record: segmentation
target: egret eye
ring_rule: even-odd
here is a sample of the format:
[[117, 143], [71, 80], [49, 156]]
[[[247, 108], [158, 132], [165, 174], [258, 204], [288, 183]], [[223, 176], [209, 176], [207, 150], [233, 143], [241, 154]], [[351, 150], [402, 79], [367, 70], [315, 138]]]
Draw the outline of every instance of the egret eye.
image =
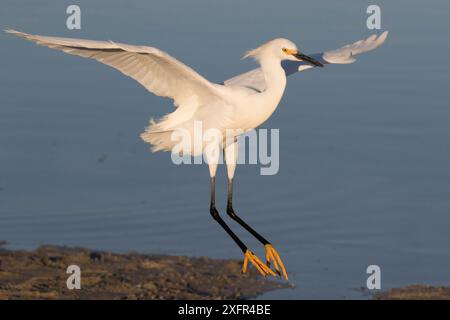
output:
[[287, 49], [286, 48], [282, 48], [282, 50], [285, 54], [287, 51]]

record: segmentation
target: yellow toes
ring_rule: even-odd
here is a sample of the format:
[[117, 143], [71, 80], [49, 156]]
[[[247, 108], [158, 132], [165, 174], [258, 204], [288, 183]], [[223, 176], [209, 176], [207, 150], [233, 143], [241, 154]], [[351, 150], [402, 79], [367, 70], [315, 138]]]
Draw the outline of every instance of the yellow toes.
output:
[[284, 265], [278, 253], [275, 249], [271, 244], [265, 244], [266, 254], [266, 259], [267, 263], [265, 265], [251, 250], [247, 250], [244, 255], [244, 260], [242, 270], [243, 273], [246, 273], [248, 266], [249, 262], [255, 266], [255, 267], [261, 275], [265, 276], [269, 275], [276, 276], [275, 272], [269, 268], [272, 262], [276, 272], [279, 276], [283, 275], [286, 280], [288, 280], [288, 276]]
[[244, 261], [242, 271], [244, 273], [246, 273], [248, 265], [248, 262], [252, 263], [256, 268], [261, 275], [266, 276], [270, 274], [271, 275], [275, 276], [275, 273], [265, 264], [257, 257], [254, 253], [247, 249], [244, 256]]
[[266, 244], [265, 246], [266, 252], [266, 256], [267, 266], [270, 266], [271, 262], [273, 262], [276, 271], [278, 275], [281, 275], [280, 268], [281, 268], [282, 273], [286, 280], [288, 280], [288, 276], [286, 270], [282, 261], [278, 253], [275, 249], [271, 244]]

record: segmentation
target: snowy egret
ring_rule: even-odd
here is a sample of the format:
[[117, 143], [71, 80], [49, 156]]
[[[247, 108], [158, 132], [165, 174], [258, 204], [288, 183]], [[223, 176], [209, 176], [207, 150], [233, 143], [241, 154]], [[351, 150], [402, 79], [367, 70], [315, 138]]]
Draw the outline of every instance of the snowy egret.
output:
[[[266, 254], [265, 264], [241, 241], [220, 216], [215, 204], [215, 178], [220, 152], [208, 151], [203, 140], [199, 146], [189, 146], [183, 151], [194, 156], [204, 155], [209, 165], [211, 195], [210, 202], [210, 214], [237, 244], [244, 254], [243, 270], [244, 274], [250, 261], [262, 275], [282, 275], [288, 280], [287, 272], [279, 255], [271, 243], [252, 228], [235, 213], [232, 202], [233, 180], [237, 159], [237, 138], [242, 133], [256, 128], [269, 118], [277, 107], [282, 97], [286, 86], [287, 76], [314, 67], [322, 67], [326, 64], [346, 64], [353, 63], [356, 55], [375, 49], [383, 43], [388, 35], [387, 31], [378, 36], [373, 35], [368, 38], [340, 48], [336, 50], [309, 55], [302, 53], [292, 41], [280, 38], [269, 41], [255, 49], [247, 52], [244, 57], [253, 57], [259, 62], [260, 67], [230, 79], [221, 84], [211, 83], [193, 70], [165, 52], [154, 47], [129, 45], [110, 41], [100, 41], [33, 35], [13, 30], [7, 28], [6, 32], [54, 49], [62, 50], [66, 53], [96, 60], [112, 67], [137, 81], [149, 91], [159, 96], [168, 97], [174, 100], [176, 110], [156, 122], [152, 120], [149, 127], [140, 135], [143, 140], [153, 145], [153, 151], [172, 151], [177, 142], [173, 137], [174, 132], [181, 131], [194, 135], [194, 122], [201, 122], [204, 130], [213, 129], [220, 133], [212, 137], [212, 142], [217, 148], [210, 149], [223, 151], [227, 167], [228, 185], [227, 214], [249, 232], [265, 246]], [[275, 273], [269, 266], [273, 262]]]

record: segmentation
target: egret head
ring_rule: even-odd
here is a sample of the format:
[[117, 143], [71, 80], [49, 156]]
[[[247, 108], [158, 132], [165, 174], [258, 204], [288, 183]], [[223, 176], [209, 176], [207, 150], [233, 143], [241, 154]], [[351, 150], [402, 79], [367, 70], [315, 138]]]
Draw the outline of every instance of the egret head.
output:
[[277, 59], [281, 61], [285, 60], [300, 61], [305, 61], [315, 66], [323, 67], [323, 64], [315, 59], [302, 53], [293, 42], [287, 39], [282, 38], [278, 38], [273, 40], [269, 41], [257, 48], [252, 50], [248, 51], [243, 58], [252, 57], [258, 60], [264, 57], [269, 57]]

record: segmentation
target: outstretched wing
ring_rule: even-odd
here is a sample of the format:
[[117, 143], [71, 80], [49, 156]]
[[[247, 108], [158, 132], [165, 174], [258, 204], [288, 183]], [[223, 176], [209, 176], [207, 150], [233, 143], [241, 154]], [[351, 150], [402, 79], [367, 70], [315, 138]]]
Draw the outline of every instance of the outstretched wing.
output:
[[102, 41], [33, 35], [13, 30], [7, 28], [6, 32], [36, 42], [37, 44], [60, 50], [70, 54], [93, 59], [116, 69], [135, 80], [151, 92], [159, 96], [172, 98], [176, 106], [198, 106], [208, 102], [220, 100], [221, 98], [213, 84], [208, 81], [192, 69], [163, 51], [153, 47], [123, 44], [110, 41]]
[[[375, 49], [382, 45], [386, 39], [389, 31], [385, 31], [378, 37], [374, 34], [367, 38], [342, 47], [338, 49], [309, 55], [323, 64], [350, 64], [356, 61], [355, 56]], [[234, 77], [225, 81], [223, 85], [230, 86], [241, 86], [253, 89], [261, 92], [265, 90], [266, 86], [263, 74], [260, 68], [257, 68], [250, 71]], [[282, 65], [287, 76], [302, 71], [315, 67], [312, 65], [303, 61], [283, 61]]]

